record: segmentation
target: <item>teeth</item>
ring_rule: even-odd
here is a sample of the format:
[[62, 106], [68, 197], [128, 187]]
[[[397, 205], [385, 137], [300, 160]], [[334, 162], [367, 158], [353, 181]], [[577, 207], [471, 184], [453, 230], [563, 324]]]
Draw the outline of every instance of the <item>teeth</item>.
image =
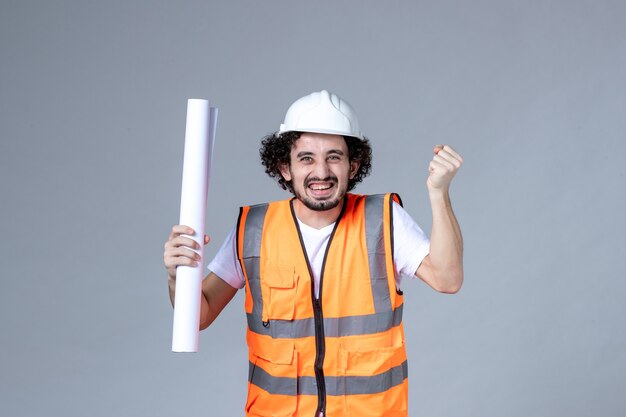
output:
[[331, 188], [331, 186], [329, 185], [311, 185], [310, 188], [314, 190], [325, 190]]

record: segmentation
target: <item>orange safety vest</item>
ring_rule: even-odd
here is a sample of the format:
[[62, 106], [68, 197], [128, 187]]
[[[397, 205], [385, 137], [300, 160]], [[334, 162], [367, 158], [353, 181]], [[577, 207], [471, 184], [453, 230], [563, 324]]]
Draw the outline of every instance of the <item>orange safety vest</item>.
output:
[[353, 416], [364, 417], [378, 417], [407, 416], [408, 387], [407, 376], [407, 362], [402, 321], [403, 293], [396, 289], [393, 259], [392, 202], [401, 200], [394, 194], [364, 196], [347, 193], [341, 213], [330, 236], [321, 272], [319, 298], [315, 298], [312, 274], [291, 200], [245, 207], [241, 208], [237, 229], [237, 253], [246, 281], [245, 309], [247, 316], [247, 341], [249, 349], [249, 378], [246, 416], [278, 417], [293, 416], [317, 417], [321, 411], [325, 417]]

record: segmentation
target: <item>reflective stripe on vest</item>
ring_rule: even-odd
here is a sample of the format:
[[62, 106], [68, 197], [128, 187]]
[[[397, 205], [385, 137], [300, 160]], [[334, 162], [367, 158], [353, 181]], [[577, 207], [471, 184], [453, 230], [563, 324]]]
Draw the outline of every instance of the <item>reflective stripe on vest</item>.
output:
[[[324, 318], [324, 332], [326, 337], [333, 337], [370, 334], [382, 332], [396, 326], [400, 325], [402, 321], [403, 304], [395, 309], [369, 315], [350, 316], [335, 318]], [[315, 326], [313, 318], [300, 319], [296, 320], [273, 320], [270, 327], [270, 325], [259, 320], [260, 315], [247, 314], [247, 321], [249, 329], [255, 333], [270, 336], [273, 338], [286, 338], [291, 337], [296, 338], [311, 337], [315, 335]]]
[[[320, 284], [322, 347], [316, 340], [316, 322], [314, 318], [312, 280], [296, 220], [289, 201], [243, 207], [240, 213], [237, 234], [237, 252], [246, 281], [247, 338], [250, 352], [249, 393], [246, 409], [248, 415], [296, 415], [315, 415], [316, 407], [331, 417], [356, 413], [368, 416], [363, 410], [378, 403], [389, 410], [371, 410], [372, 416], [391, 411], [396, 415], [406, 415], [407, 367], [402, 324], [402, 293], [396, 292], [393, 262], [392, 203], [400, 198], [393, 194], [366, 196], [347, 194], [344, 208], [328, 243]], [[323, 359], [323, 373], [315, 374], [313, 364], [319, 354]], [[364, 407], [349, 405], [357, 399]], [[318, 392], [321, 374], [324, 390]], [[353, 395], [359, 395], [354, 401], [348, 398]]]
[[[387, 371], [377, 375], [364, 377], [360, 376], [334, 377], [325, 377], [327, 394], [334, 396], [368, 394], [384, 392], [393, 387], [402, 383], [406, 379], [408, 372], [407, 363], [405, 360], [401, 365], [391, 368]], [[249, 371], [249, 381], [255, 385], [272, 394], [277, 394], [288, 395], [294, 391], [302, 395], [317, 395], [316, 381], [314, 377], [300, 376], [296, 378], [275, 377], [269, 374], [259, 367], [254, 367], [254, 364], [250, 364]]]

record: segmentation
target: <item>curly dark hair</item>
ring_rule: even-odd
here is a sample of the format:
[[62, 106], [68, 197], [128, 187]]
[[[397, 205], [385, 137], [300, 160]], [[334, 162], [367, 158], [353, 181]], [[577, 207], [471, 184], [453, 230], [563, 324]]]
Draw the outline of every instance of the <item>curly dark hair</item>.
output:
[[[280, 169], [281, 165], [285, 164], [290, 165], [290, 152], [297, 139], [301, 136], [302, 132], [291, 131], [280, 134], [278, 132], [265, 136], [261, 142], [260, 155], [262, 163], [265, 168], [265, 172], [271, 177], [277, 179], [279, 185], [286, 191], [294, 192], [291, 181], [286, 181], [281, 174]], [[348, 149], [348, 153], [350, 161], [359, 161], [359, 169], [353, 178], [348, 181], [347, 191], [350, 191], [367, 176], [371, 172], [372, 150], [367, 138], [360, 139], [355, 137], [348, 136], [344, 136]]]

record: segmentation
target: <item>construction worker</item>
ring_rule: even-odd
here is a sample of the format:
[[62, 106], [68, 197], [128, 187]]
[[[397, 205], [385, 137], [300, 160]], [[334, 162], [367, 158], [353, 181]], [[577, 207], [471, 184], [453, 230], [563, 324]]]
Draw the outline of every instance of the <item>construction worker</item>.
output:
[[[400, 289], [402, 275], [416, 276], [441, 293], [456, 293], [462, 285], [463, 277], [461, 232], [450, 203], [449, 188], [451, 181], [463, 162], [462, 157], [448, 145], [436, 145], [426, 181], [432, 209], [432, 231], [429, 239], [401, 206], [400, 198], [395, 194], [365, 196], [349, 193], [371, 170], [371, 150], [369, 142], [361, 133], [355, 112], [348, 102], [324, 90], [301, 98], [292, 104], [279, 131], [263, 139], [260, 153], [266, 172], [294, 195], [291, 199], [241, 208], [236, 225], [209, 266], [210, 272], [202, 284], [201, 329], [208, 327], [240, 288], [245, 288], [245, 306], [250, 367], [246, 416], [386, 416], [408, 416], [407, 360], [402, 322], [403, 296]], [[176, 267], [180, 265], [196, 266], [199, 260], [198, 243], [186, 236], [201, 232], [184, 225], [175, 225], [165, 245], [164, 262], [167, 270], [172, 304], [174, 299]]]

